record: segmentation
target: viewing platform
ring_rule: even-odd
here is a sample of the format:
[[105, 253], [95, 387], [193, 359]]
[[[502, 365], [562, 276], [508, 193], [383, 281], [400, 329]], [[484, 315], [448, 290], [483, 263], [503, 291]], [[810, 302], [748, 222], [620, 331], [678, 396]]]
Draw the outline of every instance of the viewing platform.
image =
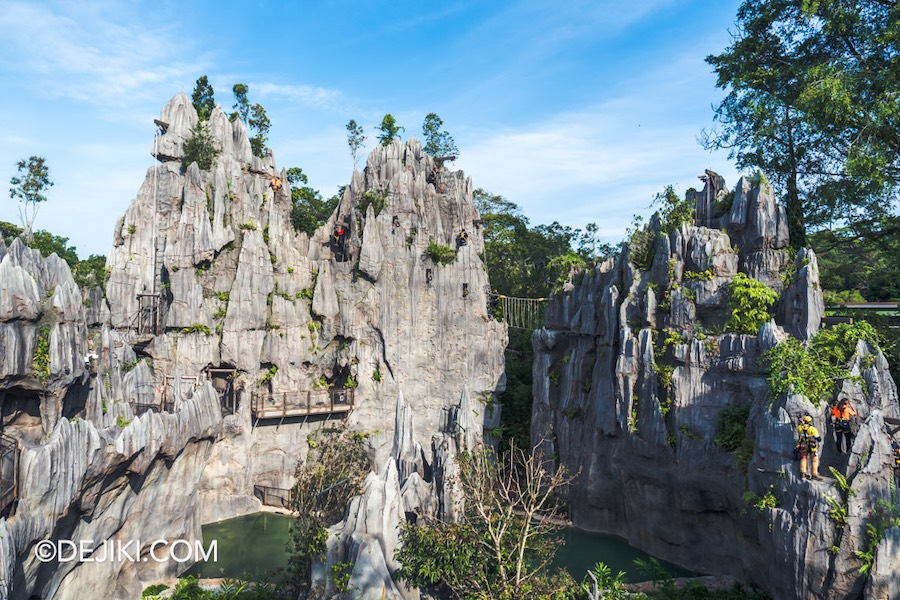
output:
[[267, 419], [317, 415], [325, 415], [339, 413], [348, 413], [352, 410], [354, 402], [354, 388], [333, 388], [328, 389], [274, 392], [254, 392], [251, 401], [251, 413], [254, 419]]

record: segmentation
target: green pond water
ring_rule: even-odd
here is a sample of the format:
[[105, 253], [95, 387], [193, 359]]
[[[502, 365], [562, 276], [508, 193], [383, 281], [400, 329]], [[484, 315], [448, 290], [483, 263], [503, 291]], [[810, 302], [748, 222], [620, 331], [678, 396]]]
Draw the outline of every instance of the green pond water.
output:
[[[286, 545], [289, 537], [290, 516], [262, 512], [206, 525], [202, 528], [205, 548], [215, 539], [217, 547], [217, 562], [197, 563], [186, 573], [204, 578], [223, 577], [241, 578], [261, 576], [287, 565]], [[574, 528], [566, 528], [562, 534], [565, 540], [554, 561], [554, 565], [566, 568], [577, 580], [581, 580], [587, 571], [597, 562], [605, 562], [614, 572], [626, 571], [632, 583], [648, 579], [633, 566], [634, 558], [645, 560], [651, 557], [646, 553], [632, 547], [623, 539], [615, 536], [589, 532]], [[675, 576], [687, 576], [693, 573], [667, 563], [661, 563]]]

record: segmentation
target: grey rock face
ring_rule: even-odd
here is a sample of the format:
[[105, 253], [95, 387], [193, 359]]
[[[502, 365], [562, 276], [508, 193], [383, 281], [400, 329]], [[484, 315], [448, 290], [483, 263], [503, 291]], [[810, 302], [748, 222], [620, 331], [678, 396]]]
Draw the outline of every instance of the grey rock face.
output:
[[[615, 533], [656, 555], [699, 571], [750, 578], [779, 598], [888, 597], [897, 584], [888, 573], [900, 566], [900, 556], [888, 553], [897, 539], [890, 532], [877, 548], [877, 576], [867, 581], [860, 576], [855, 552], [866, 549], [866, 529], [878, 499], [888, 495], [892, 474], [882, 416], [899, 412], [896, 390], [882, 355], [860, 342], [854, 370], [865, 378], [866, 388], [847, 380], [841, 393], [853, 399], [863, 422], [849, 458], [836, 454], [825, 405], [817, 409], [800, 396], [770, 397], [761, 354], [790, 335], [806, 340], [817, 331], [823, 311], [815, 254], [805, 249], [790, 264], [784, 213], [765, 184], [744, 179], [737, 186], [730, 212], [716, 222], [711, 216], [705, 221], [728, 232], [688, 225], [657, 242], [652, 265], [643, 273], [628, 263], [628, 253], [584, 277], [567, 296], [553, 298], [547, 309], [544, 329], [535, 332], [533, 442], [545, 441], [570, 469], [583, 469], [570, 497], [573, 519], [581, 527]], [[717, 333], [726, 322], [728, 284], [738, 271], [767, 283], [781, 295], [773, 320], [755, 336]], [[842, 529], [829, 516], [829, 496], [841, 500], [841, 490], [833, 477], [821, 483], [802, 480], [791, 457], [798, 419], [808, 412], [825, 438], [820, 472], [826, 476], [833, 465], [858, 493], [848, 499], [848, 521]], [[717, 445], [717, 424], [724, 410], [741, 405], [749, 406], [747, 432], [754, 441], [749, 466], [740, 469], [734, 455]], [[777, 506], [760, 511], [746, 506], [743, 493], [774, 494]], [[721, 179], [707, 173], [707, 187], [698, 199], [724, 198]]]
[[[200, 524], [257, 510], [254, 485], [290, 489], [298, 460], [307, 450], [306, 434], [335, 418], [346, 418], [353, 429], [383, 432], [375, 455], [387, 457], [393, 432], [391, 415], [401, 387], [412, 401], [398, 434], [402, 480], [381, 484], [381, 496], [433, 515], [438, 509], [438, 494], [423, 453], [465, 389], [472, 407], [485, 405], [503, 388], [504, 326], [487, 316], [488, 281], [480, 256], [483, 246], [469, 178], [441, 166], [437, 182], [429, 180], [435, 163], [415, 140], [376, 148], [362, 173], [355, 172], [333, 217], [311, 237], [292, 228], [290, 188], [270, 185], [274, 176], [286, 180], [270, 152], [264, 159], [252, 156], [245, 127], [215, 108], [207, 125], [219, 153], [209, 172], [193, 164], [182, 171], [183, 146], [198, 118], [188, 98], [180, 93], [163, 109], [152, 153], [157, 158], [114, 232], [105, 302], [93, 291], [85, 304], [63, 260], [41, 257], [17, 242], [0, 250], [0, 395], [7, 433], [13, 428], [23, 447], [23, 473], [44, 487], [24, 486], [15, 515], [0, 524], [10, 537], [0, 541], [7, 593], [136, 596], [142, 585], [172, 574], [172, 568], [140, 563], [114, 567], [76, 566], [54, 569], [34, 563], [27, 553], [42, 535], [149, 537], [150, 533], [198, 539]], [[320, 402], [323, 387], [351, 389], [353, 411], [323, 416], [267, 418], [259, 409], [279, 403]], [[470, 240], [448, 264], [437, 264], [425, 253], [430, 241], [449, 246], [464, 228]], [[39, 344], [47, 345], [48, 367], [36, 375], [34, 364]], [[341, 249], [332, 240], [333, 226], [341, 221], [349, 232]], [[368, 540], [353, 553], [377, 560]], [[379, 541], [386, 569], [393, 570], [393, 557]], [[47, 455], [57, 438], [65, 439], [65, 451]], [[92, 526], [70, 522], [77, 514], [90, 514]], [[54, 480], [40, 476], [52, 460]]]
[[331, 528], [326, 561], [314, 568], [313, 586], [327, 597], [335, 592], [332, 581], [326, 575], [333, 565], [348, 562], [354, 564], [349, 583], [354, 597], [378, 599], [383, 597], [411, 599], [419, 597], [418, 590], [409, 590], [393, 578], [400, 565], [393, 557], [400, 544], [400, 530], [406, 515], [415, 514], [416, 518], [454, 520], [460, 516], [463, 505], [463, 498], [456, 459], [460, 452], [474, 450], [483, 444], [482, 431], [466, 390], [462, 394], [459, 404], [446, 410], [440, 432], [433, 437], [431, 464], [419, 445], [415, 443], [409, 405], [399, 393], [396, 404], [393, 451], [379, 473], [369, 473], [363, 493], [352, 500], [344, 520]]

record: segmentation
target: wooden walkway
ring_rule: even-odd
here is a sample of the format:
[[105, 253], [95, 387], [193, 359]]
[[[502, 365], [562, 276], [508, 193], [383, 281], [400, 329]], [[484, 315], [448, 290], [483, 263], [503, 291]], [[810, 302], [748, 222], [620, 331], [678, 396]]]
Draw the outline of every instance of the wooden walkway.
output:
[[251, 401], [251, 413], [254, 419], [268, 419], [340, 413], [348, 413], [352, 410], [354, 403], [354, 388], [334, 388], [329, 389], [298, 391], [270, 392], [254, 392]]

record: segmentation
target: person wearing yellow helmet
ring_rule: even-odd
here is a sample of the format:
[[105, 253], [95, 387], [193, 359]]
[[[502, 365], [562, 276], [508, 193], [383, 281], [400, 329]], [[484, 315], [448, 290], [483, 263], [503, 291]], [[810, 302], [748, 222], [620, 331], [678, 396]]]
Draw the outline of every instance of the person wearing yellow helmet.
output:
[[[800, 458], [800, 469], [802, 478], [807, 478], [818, 481], [822, 479], [818, 474], [819, 460], [819, 454], [818, 450], [821, 439], [819, 432], [812, 424], [812, 417], [809, 415], [804, 415], [798, 428], [798, 446]], [[810, 463], [810, 471], [807, 475], [807, 464]], [[807, 460], [808, 456], [811, 460]]]

